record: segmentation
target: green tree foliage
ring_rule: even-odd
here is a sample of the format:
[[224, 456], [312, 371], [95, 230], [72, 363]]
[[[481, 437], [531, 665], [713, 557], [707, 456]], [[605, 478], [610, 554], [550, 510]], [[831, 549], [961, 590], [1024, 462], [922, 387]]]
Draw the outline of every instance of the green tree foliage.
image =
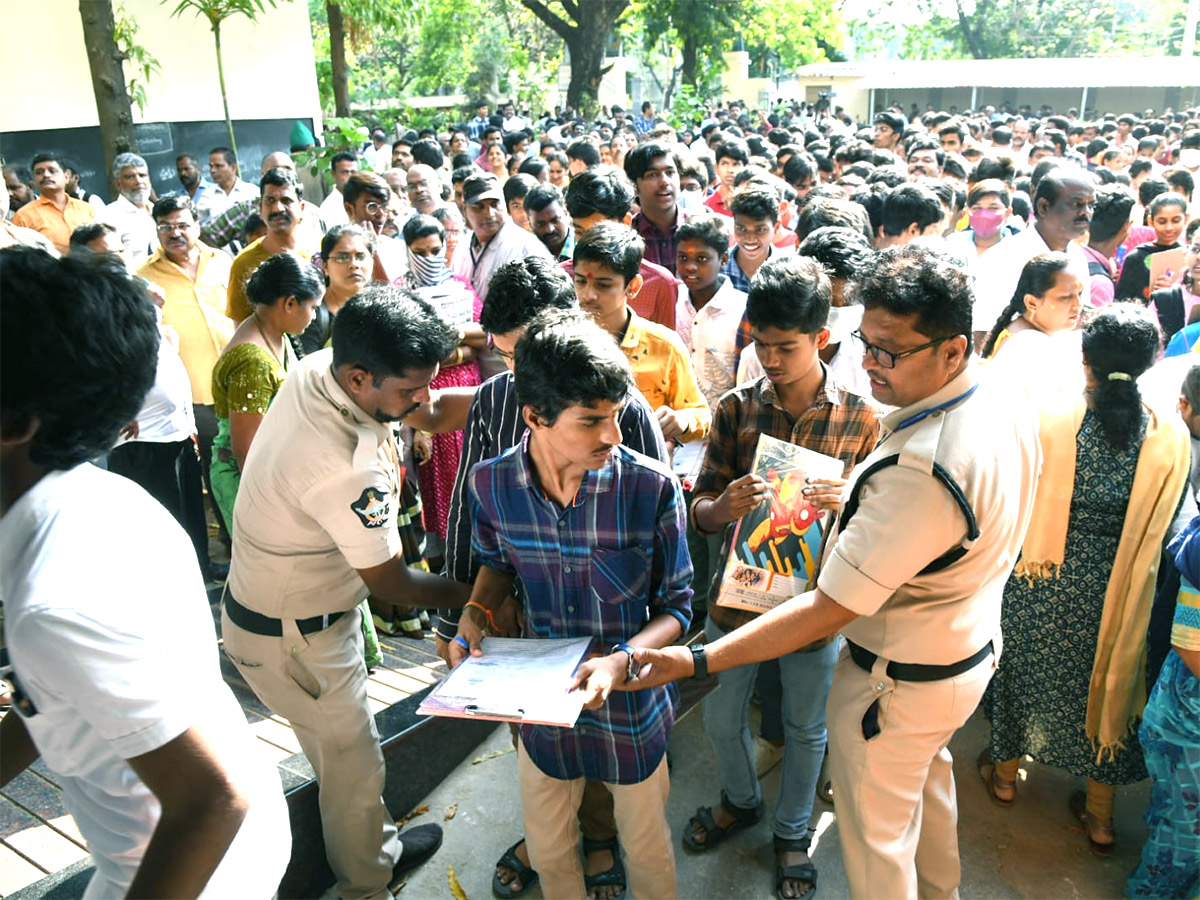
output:
[[122, 5], [115, 8], [113, 37], [119, 51], [123, 55], [126, 72], [126, 88], [132, 103], [138, 107], [140, 113], [144, 114], [146, 101], [146, 87], [151, 77], [161, 71], [158, 61], [148, 50], [137, 42], [139, 27], [136, 21]]

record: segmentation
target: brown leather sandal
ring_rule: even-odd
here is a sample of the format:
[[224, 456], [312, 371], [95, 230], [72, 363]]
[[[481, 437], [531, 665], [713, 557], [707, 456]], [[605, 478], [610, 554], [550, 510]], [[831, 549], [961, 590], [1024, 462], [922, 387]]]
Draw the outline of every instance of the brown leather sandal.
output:
[[[989, 751], [986, 747], [979, 755], [976, 762], [977, 769], [991, 800], [997, 805], [1003, 808], [1011, 807], [1017, 796], [1017, 783], [999, 778], [996, 772], [996, 766], [990, 756]], [[1004, 797], [997, 793], [998, 790], [1012, 793], [1010, 797]]]
[[1082, 824], [1091, 849], [1095, 855], [1107, 858], [1113, 855], [1115, 848], [1115, 832], [1112, 819], [1101, 820], [1086, 810], [1086, 791], [1076, 791], [1069, 797], [1069, 807], [1071, 812]]

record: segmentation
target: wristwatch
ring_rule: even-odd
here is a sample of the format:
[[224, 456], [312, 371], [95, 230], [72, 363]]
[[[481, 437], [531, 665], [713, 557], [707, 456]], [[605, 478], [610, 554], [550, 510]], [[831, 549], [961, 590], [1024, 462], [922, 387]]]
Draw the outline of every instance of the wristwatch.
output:
[[698, 681], [702, 681], [708, 679], [708, 666], [705, 648], [703, 644], [694, 644], [689, 647], [692, 654], [694, 666], [694, 672], [692, 679]]
[[641, 665], [635, 658], [635, 647], [626, 643], [617, 643], [611, 648], [610, 653], [623, 652], [627, 654], [628, 658], [626, 669], [626, 683], [636, 679], [640, 671]]

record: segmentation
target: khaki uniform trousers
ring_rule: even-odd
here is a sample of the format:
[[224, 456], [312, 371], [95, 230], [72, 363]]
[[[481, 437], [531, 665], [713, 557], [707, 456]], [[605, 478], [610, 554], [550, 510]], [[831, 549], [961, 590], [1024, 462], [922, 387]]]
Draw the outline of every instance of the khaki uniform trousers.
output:
[[[886, 673], [887, 660], [878, 659], [870, 673], [860, 668], [843, 648], [826, 706], [829, 735], [829, 773], [832, 779], [841, 846], [851, 898], [957, 898], [960, 879], [956, 800], [949, 741], [975, 710], [996, 668], [994, 653], [961, 675], [937, 681], [917, 683], [892, 680]], [[877, 699], [879, 733], [868, 740], [863, 735], [863, 717]]]
[[352, 609], [327, 629], [301, 636], [293, 620], [283, 620], [283, 638], [253, 634], [234, 624], [222, 609], [222, 632], [226, 652], [260, 700], [274, 712], [289, 721], [319, 783], [319, 804], [327, 859], [338, 880], [338, 895], [346, 900], [392, 897], [387, 888], [402, 849], [394, 821], [383, 802], [385, 766], [373, 717], [368, 706], [359, 608]]
[[[518, 772], [526, 842], [532, 868], [539, 873], [543, 896], [548, 900], [582, 900], [585, 896], [584, 876], [579, 850], [579, 830], [577, 816], [584, 793], [585, 779], [558, 779], [544, 774], [529, 757], [522, 743], [518, 747]], [[615, 817], [624, 851], [631, 893], [637, 900], [674, 900], [677, 896], [675, 860], [670, 830], [666, 820], [666, 807], [669, 791], [669, 777], [665, 754], [655, 772], [642, 782], [635, 784], [605, 784], [613, 795]]]

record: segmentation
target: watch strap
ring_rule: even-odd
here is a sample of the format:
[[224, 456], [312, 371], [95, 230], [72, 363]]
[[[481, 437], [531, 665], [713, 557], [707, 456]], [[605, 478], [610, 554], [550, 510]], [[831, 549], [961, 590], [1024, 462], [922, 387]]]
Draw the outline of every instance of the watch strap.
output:
[[692, 654], [694, 669], [693, 680], [700, 681], [707, 679], [708, 675], [708, 667], [705, 646], [702, 644], [694, 644], [689, 647]]

